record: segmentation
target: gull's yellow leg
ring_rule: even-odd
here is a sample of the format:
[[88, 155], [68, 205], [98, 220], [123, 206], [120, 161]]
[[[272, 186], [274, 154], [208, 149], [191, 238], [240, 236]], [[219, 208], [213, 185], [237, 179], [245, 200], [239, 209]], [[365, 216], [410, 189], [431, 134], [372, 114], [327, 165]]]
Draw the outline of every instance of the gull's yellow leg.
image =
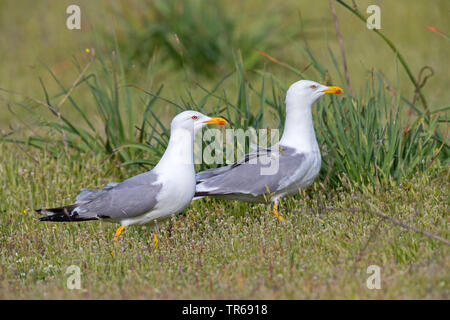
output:
[[158, 244], [159, 240], [158, 242], [158, 237], [156, 233], [154, 235], [154, 245], [155, 249], [158, 249]]
[[273, 208], [273, 213], [280, 221], [284, 221], [284, 219], [280, 214], [279, 216], [278, 207], [278, 203], [274, 203]]
[[118, 241], [119, 238], [125, 228], [125, 226], [121, 225], [118, 229], [117, 227], [117, 231], [116, 229], [114, 240], [117, 241]]

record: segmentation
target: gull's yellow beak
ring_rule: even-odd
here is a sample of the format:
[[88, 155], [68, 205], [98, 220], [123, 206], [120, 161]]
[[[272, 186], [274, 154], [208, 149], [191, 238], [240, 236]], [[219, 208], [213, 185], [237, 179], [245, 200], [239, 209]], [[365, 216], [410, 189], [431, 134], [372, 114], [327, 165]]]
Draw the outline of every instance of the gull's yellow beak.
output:
[[329, 86], [331, 87], [326, 87], [328, 88], [322, 91], [323, 92], [328, 94], [330, 93], [335, 94], [339, 94], [343, 92], [343, 91], [340, 87], [334, 86]]
[[227, 124], [227, 121], [225, 119], [218, 117], [210, 117], [210, 120], [205, 121], [202, 123], [208, 124], [212, 124], [223, 125]]

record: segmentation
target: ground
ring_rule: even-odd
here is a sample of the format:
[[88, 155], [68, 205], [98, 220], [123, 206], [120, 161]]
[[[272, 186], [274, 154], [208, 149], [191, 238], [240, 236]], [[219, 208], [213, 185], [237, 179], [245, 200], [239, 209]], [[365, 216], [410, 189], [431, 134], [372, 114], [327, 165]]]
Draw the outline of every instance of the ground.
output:
[[[21, 144], [8, 144], [2, 140], [0, 146], [0, 299], [173, 299], [365, 299], [450, 299], [449, 246], [443, 242], [405, 228], [409, 225], [449, 240], [450, 185], [448, 160], [433, 149], [427, 156], [435, 159], [427, 163], [420, 152], [412, 156], [425, 166], [424, 170], [380, 186], [358, 186], [343, 175], [342, 187], [332, 188], [319, 178], [310, 189], [282, 201], [279, 210], [285, 221], [279, 221], [267, 206], [206, 199], [194, 202], [181, 214], [159, 224], [157, 249], [154, 245], [154, 231], [147, 227], [129, 227], [118, 242], [112, 241], [117, 224], [95, 221], [80, 223], [40, 223], [33, 209], [73, 203], [81, 188], [98, 188], [143, 171], [142, 167], [118, 168], [117, 158], [109, 157], [105, 150], [92, 148], [82, 152], [47, 145], [40, 151]], [[181, 12], [190, 3], [208, 3], [204, 1], [70, 1], [81, 7], [82, 30], [66, 29], [68, 2], [1, 0], [0, 5], [0, 115], [0, 138], [26, 138], [38, 134], [60, 141], [64, 138], [55, 126], [60, 122], [41, 104], [23, 95], [55, 104], [62, 98], [60, 84], [69, 89], [81, 72], [73, 64], [74, 58], [85, 66], [93, 52], [106, 60], [106, 71], [114, 70], [119, 46], [125, 74], [118, 73], [118, 105], [125, 124], [130, 109], [136, 121], [130, 128], [141, 128], [146, 94], [131, 88], [131, 103], [125, 98], [122, 80], [155, 93], [163, 86], [162, 97], [176, 101], [185, 100], [194, 108], [206, 95], [198, 85], [211, 90], [239, 65], [241, 53], [246, 78], [256, 90], [246, 94], [250, 111], [256, 114], [261, 100], [257, 94], [261, 81], [259, 77], [266, 72], [284, 89], [300, 78], [299, 74], [260, 55], [258, 50], [301, 71], [305, 78], [346, 88], [341, 50], [329, 1], [284, 0], [283, 5], [271, 0], [221, 1], [223, 21], [194, 8], [194, 18], [156, 11], [156, 4], [176, 3], [174, 12]], [[427, 80], [423, 90], [431, 111], [441, 110], [441, 135], [448, 141], [448, 79], [449, 61], [448, 22], [449, 0], [432, 1], [376, 1], [381, 9], [381, 30], [402, 54], [416, 79]], [[336, 12], [340, 26], [355, 101], [367, 100], [371, 93], [367, 83], [381, 76], [388, 101], [413, 100], [415, 89], [395, 54], [383, 40], [336, 1]], [[92, 121], [95, 135], [104, 137], [106, 126], [98, 110], [101, 105], [85, 84], [77, 87], [61, 106], [61, 114], [77, 128], [86, 129], [83, 116]], [[241, 108], [239, 78], [229, 78], [217, 93], [224, 94]], [[98, 76], [103, 99], [114, 96], [97, 58], [87, 73]], [[146, 37], [156, 30], [167, 30], [168, 44], [185, 43], [183, 50], [170, 50]], [[170, 104], [159, 102], [155, 111], [159, 119], [167, 126], [174, 111]], [[279, 125], [278, 116], [266, 105], [262, 128], [275, 128]], [[224, 115], [233, 107], [209, 100], [205, 108], [216, 115]], [[418, 115], [405, 104], [399, 118], [407, 128]], [[367, 280], [373, 277], [371, 266], [380, 267], [380, 289], [368, 289]], [[402, 222], [403, 227], [369, 212], [353, 212], [351, 208], [379, 211]], [[80, 290], [68, 288], [67, 281], [75, 279], [76, 269], [80, 271]], [[374, 1], [360, 0], [356, 2], [363, 15]], [[138, 129], [109, 149], [135, 140]], [[209, 65], [201, 53], [219, 59], [217, 65]], [[181, 52], [184, 66], [177, 65], [173, 58]], [[73, 97], [82, 110], [79, 114], [69, 102]], [[435, 74], [429, 78], [430, 68], [419, 74], [423, 66], [430, 66]], [[215, 35], [231, 29], [230, 38]], [[115, 111], [115, 99], [105, 105]], [[321, 75], [313, 59], [326, 71]], [[243, 127], [243, 119], [234, 127]], [[7, 94], [7, 89], [21, 94]], [[324, 152], [324, 165], [329, 163]], [[58, 80], [54, 80], [46, 65]], [[267, 79], [266, 90], [271, 90]]]
[[[369, 188], [353, 186], [335, 190], [327, 190], [318, 181], [308, 190], [281, 202], [280, 212], [286, 220], [282, 222], [272, 215], [268, 206], [261, 204], [256, 205], [207, 199], [194, 202], [182, 214], [160, 223], [158, 248], [154, 248], [153, 231], [145, 227], [129, 227], [116, 244], [113, 240], [116, 225], [104, 222], [66, 223], [39, 222], [33, 208], [71, 203], [81, 187], [100, 187], [115, 179], [99, 157], [87, 155], [83, 162], [76, 162], [65, 156], [55, 159], [39, 152], [2, 144], [0, 148], [0, 183], [3, 187], [0, 197], [0, 245], [1, 249], [0, 282], [0, 299], [32, 298], [149, 299], [353, 299], [367, 298], [372, 299], [449, 299], [449, 248], [446, 244], [396, 225], [373, 214], [331, 210], [323, 208], [374, 208], [411, 225], [448, 239], [449, 185], [449, 168], [436, 167], [387, 187]], [[80, 267], [81, 289], [68, 290], [67, 282], [73, 271], [65, 272], [71, 264]], [[372, 264], [380, 267], [381, 289], [368, 289], [366, 281], [373, 274], [366, 271]]]

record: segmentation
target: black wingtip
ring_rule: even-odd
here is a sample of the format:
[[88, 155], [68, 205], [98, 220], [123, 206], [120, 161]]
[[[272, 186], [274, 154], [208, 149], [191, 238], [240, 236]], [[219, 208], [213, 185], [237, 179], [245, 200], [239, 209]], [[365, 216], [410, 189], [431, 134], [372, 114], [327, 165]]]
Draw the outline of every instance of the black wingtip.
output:
[[73, 220], [70, 216], [63, 213], [57, 213], [55, 214], [39, 218], [39, 221], [43, 221], [60, 222], [66, 222], [73, 221]]
[[203, 197], [212, 195], [211, 193], [205, 192], [196, 192], [194, 196], [195, 197]]
[[78, 214], [73, 212], [74, 209], [80, 205], [77, 204], [73, 204], [71, 205], [54, 208], [43, 209], [39, 209], [35, 210], [36, 213], [41, 214], [45, 214], [47, 215], [39, 219], [39, 221], [64, 222], [82, 221], [91, 220], [96, 220], [99, 218], [89, 218], [79, 217]]
[[64, 214], [65, 213], [58, 213], [60, 214], [56, 214], [40, 218], [39, 217], [39, 221], [59, 222], [77, 222], [82, 221], [97, 220], [99, 219], [95, 217], [93, 218], [81, 218], [77, 215], [72, 215], [72, 216]]
[[60, 214], [56, 214], [40, 218], [39, 217], [39, 221], [59, 222], [76, 222], [94, 220], [99, 220], [99, 218], [95, 217], [86, 218], [82, 217], [79, 217], [77, 214], [73, 215], [67, 215], [63, 213], [58, 213]]

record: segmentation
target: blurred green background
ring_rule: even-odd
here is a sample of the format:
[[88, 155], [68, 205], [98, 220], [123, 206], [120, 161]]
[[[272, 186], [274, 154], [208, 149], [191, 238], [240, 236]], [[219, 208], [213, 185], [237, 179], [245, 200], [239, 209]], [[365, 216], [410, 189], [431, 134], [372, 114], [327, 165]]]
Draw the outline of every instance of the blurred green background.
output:
[[[336, 85], [340, 85], [328, 51], [329, 46], [341, 63], [338, 43], [329, 1], [249, 1], [53, 1], [49, 0], [33, 1], [1, 0], [0, 5], [0, 87], [42, 99], [39, 77], [43, 79], [50, 93], [58, 93], [56, 85], [50, 81], [44, 65], [48, 66], [69, 87], [78, 74], [72, 63], [72, 56], [86, 62], [85, 48], [97, 47], [106, 54], [114, 50], [115, 37], [120, 49], [128, 82], [155, 91], [161, 84], [165, 84], [166, 95], [176, 97], [191, 89], [194, 96], [200, 90], [194, 85], [196, 80], [209, 89], [226, 74], [234, 69], [233, 52], [240, 48], [245, 68], [261, 70], [264, 66], [287, 86], [298, 79], [297, 75], [269, 61], [256, 52], [260, 50], [301, 70], [311, 63], [302, 51], [303, 37], [307, 40], [316, 58], [326, 67]], [[447, 106], [450, 95], [447, 88], [450, 50], [448, 43], [437, 34], [427, 30], [424, 26], [433, 26], [448, 34], [450, 27], [449, 18], [450, 2], [445, 0], [421, 1], [355, 1], [359, 9], [363, 14], [370, 3], [381, 7], [381, 30], [394, 42], [409, 64], [415, 76], [424, 65], [432, 67], [435, 75], [427, 81], [424, 91], [432, 110]], [[401, 92], [412, 100], [414, 90], [403, 69], [399, 66], [394, 54], [379, 37], [365, 27], [363, 23], [337, 3], [336, 10], [342, 32], [353, 90], [358, 93], [373, 68], [384, 75], [387, 83], [395, 86], [399, 74]], [[81, 7], [82, 31], [66, 29], [66, 7], [75, 3]], [[1, 93], [2, 99], [0, 121], [0, 128], [6, 130], [9, 124], [15, 125], [19, 121], [7, 110], [5, 93]], [[311, 80], [323, 81], [310, 67], [305, 73]], [[87, 111], [93, 102], [86, 98], [84, 107]], [[75, 90], [74, 94], [83, 96], [83, 90]], [[300, 14], [303, 21], [303, 30], [300, 26]]]
[[[344, 78], [340, 49], [329, 1], [286, 0], [282, 1], [131, 0], [125, 1], [26, 1], [0, 0], [0, 186], [0, 259], [0, 297], [24, 298], [228, 298], [445, 298], [449, 297], [448, 246], [417, 233], [409, 232], [368, 214], [321, 210], [328, 207], [371, 209], [371, 203], [387, 214], [448, 240], [449, 140], [449, 38], [425, 27], [430, 26], [450, 35], [449, 0], [417, 1], [353, 1], [365, 17], [368, 4], [375, 4], [381, 7], [381, 31], [393, 42], [407, 62], [415, 78], [425, 65], [435, 72], [423, 88], [431, 114], [425, 114], [420, 100], [413, 107], [414, 87], [392, 50], [384, 41], [341, 5], [335, 1], [354, 95], [349, 95]], [[159, 249], [154, 251], [150, 229], [130, 228], [123, 241], [113, 244], [118, 255], [110, 257], [113, 228], [108, 224], [37, 224], [33, 209], [71, 203], [81, 187], [97, 188], [111, 181], [120, 181], [157, 163], [169, 139], [168, 124], [174, 114], [184, 108], [193, 108], [229, 119], [229, 128], [282, 128], [285, 110], [283, 101], [287, 87], [301, 78], [299, 71], [308, 79], [344, 87], [342, 96], [327, 95], [314, 105], [313, 116], [323, 161], [321, 175], [310, 189], [283, 200], [282, 209], [287, 224], [279, 224], [266, 206], [206, 199], [194, 202], [184, 214], [161, 227]], [[82, 265], [87, 291], [77, 292], [64, 289], [64, 269], [73, 263]], [[383, 290], [366, 290], [367, 265], [383, 265]], [[81, 9], [81, 31], [66, 29], [66, 7], [77, 3]], [[290, 67], [286, 67], [258, 53], [258, 49]], [[96, 58], [86, 52], [86, 48], [95, 49]], [[81, 73], [81, 83], [69, 91]], [[68, 91], [71, 95], [59, 105]]]

